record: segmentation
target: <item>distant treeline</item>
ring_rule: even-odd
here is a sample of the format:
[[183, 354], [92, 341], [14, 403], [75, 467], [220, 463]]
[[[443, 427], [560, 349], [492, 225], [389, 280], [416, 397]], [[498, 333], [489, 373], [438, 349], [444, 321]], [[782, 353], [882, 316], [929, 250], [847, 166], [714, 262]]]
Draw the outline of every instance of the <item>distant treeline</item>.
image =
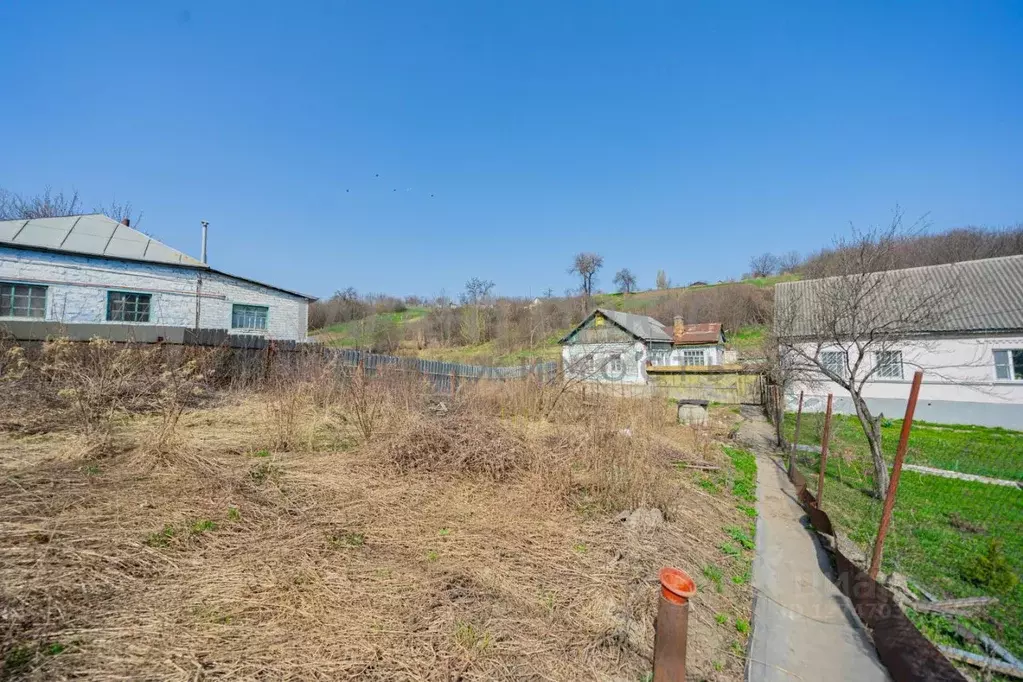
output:
[[[898, 269], [1023, 254], [1023, 223], [1012, 227], [994, 229], [973, 227], [959, 228], [936, 234], [906, 234], [880, 235], [879, 239], [892, 239], [890, 257], [883, 260], [887, 267]], [[861, 241], [845, 239], [840, 246], [823, 248], [803, 258], [795, 251], [780, 255], [766, 253], [751, 259], [749, 276], [764, 277], [777, 274], [796, 273], [805, 278], [815, 278], [844, 274], [849, 264], [859, 259], [849, 258], [850, 251], [860, 248]]]
[[[649, 315], [670, 327], [675, 315], [681, 315], [686, 323], [721, 322], [726, 331], [772, 322], [773, 287], [743, 281], [635, 294], [558, 296], [549, 295], [536, 299], [491, 296], [494, 283], [473, 277], [457, 300], [443, 296], [428, 299], [415, 296], [401, 298], [378, 294], [361, 294], [350, 287], [310, 306], [309, 329], [318, 329], [350, 321], [359, 326], [360, 346], [378, 352], [393, 352], [403, 345], [422, 348], [429, 346], [473, 346], [490, 342], [495, 353], [548, 345], [556, 336], [580, 322], [590, 309], [600, 306]], [[905, 268], [985, 258], [1023, 254], [1023, 225], [1002, 229], [964, 228], [931, 235], [894, 235], [888, 267]], [[801, 257], [793, 251], [778, 257], [767, 253], [752, 259], [747, 277], [766, 277], [785, 273], [810, 278], [841, 274], [848, 268], [850, 250], [857, 248], [852, 241]], [[402, 313], [414, 307], [427, 309], [413, 322], [401, 325], [395, 317], [378, 313]]]

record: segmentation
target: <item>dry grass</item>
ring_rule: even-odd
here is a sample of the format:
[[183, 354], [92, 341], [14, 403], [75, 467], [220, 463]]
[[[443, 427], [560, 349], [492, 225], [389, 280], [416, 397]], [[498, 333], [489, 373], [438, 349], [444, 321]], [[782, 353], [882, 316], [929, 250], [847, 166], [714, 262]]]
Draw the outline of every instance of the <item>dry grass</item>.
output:
[[[695, 575], [701, 590], [691, 604], [689, 660], [691, 679], [742, 679], [742, 636], [714, 615], [749, 619], [749, 588], [725, 581], [719, 593], [702, 569], [729, 561], [718, 548], [728, 537], [723, 528], [741, 521], [733, 499], [698, 486], [699, 475], [672, 468], [671, 460], [690, 458], [728, 466], [711, 436], [672, 425], [668, 405], [639, 401], [566, 399], [546, 420], [532, 419], [527, 397], [494, 398], [493, 387], [467, 392], [441, 409], [416, 381], [393, 379], [367, 438], [345, 393], [308, 378], [307, 384], [223, 397], [216, 407], [183, 410], [175, 421], [175, 447], [158, 458], [141, 445], [165, 417], [159, 413], [115, 422], [118, 435], [141, 446], [100, 457], [75, 455], [72, 432], [23, 437], [0, 433], [0, 652], [6, 677], [31, 679], [215, 679], [639, 679], [650, 669], [658, 567], [676, 565]], [[621, 523], [618, 514], [642, 506], [660, 508], [668, 520], [651, 528]]]

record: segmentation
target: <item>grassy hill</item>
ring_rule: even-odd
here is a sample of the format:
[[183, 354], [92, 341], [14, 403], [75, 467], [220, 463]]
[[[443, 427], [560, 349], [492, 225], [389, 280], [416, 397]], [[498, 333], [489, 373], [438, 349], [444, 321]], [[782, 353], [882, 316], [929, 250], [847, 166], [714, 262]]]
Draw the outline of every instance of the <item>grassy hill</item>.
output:
[[426, 316], [429, 310], [425, 307], [411, 307], [401, 312], [378, 313], [362, 319], [334, 325], [313, 331], [311, 335], [313, 339], [330, 346], [339, 347], [364, 347], [371, 344], [373, 331], [383, 326], [396, 326], [400, 328]]
[[[427, 307], [411, 307], [401, 312], [378, 313], [362, 319], [330, 326], [311, 333], [314, 339], [335, 347], [370, 347], [384, 330], [396, 340], [398, 347], [397, 354], [410, 355], [430, 359], [471, 364], [504, 365], [528, 364], [535, 360], [542, 361], [556, 360], [560, 353], [558, 342], [571, 328], [559, 329], [534, 345], [501, 343], [498, 339], [475, 345], [437, 346], [419, 347], [417, 326], [422, 324], [429, 311]], [[738, 283], [766, 288], [781, 282], [798, 279], [798, 275], [780, 275], [771, 277], [747, 279], [737, 282], [723, 282], [665, 289], [655, 289], [628, 294], [606, 293], [593, 295], [594, 306], [639, 314], [651, 314], [658, 305], [689, 292], [716, 288]], [[767, 325], [748, 325], [727, 332], [727, 346], [739, 351], [742, 356], [758, 356]]]

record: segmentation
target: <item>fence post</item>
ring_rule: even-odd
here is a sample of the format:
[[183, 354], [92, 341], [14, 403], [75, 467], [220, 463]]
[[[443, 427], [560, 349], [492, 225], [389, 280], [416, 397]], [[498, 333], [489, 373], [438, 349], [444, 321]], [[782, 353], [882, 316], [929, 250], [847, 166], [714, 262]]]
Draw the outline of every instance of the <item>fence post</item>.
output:
[[824, 427], [823, 432], [820, 459], [820, 465], [817, 494], [817, 508], [821, 509], [828, 452], [830, 436], [830, 427], [831, 425], [833, 394], [828, 394]]
[[797, 457], [799, 439], [800, 435], [802, 406], [803, 407], [804, 392], [801, 390], [800, 392], [796, 419], [794, 433], [794, 440], [790, 451], [789, 462], [789, 467], [790, 477], [794, 467], [795, 457]]
[[452, 399], [454, 399], [456, 392], [456, 371], [454, 367], [452, 367], [450, 375], [450, 394]]
[[908, 445], [908, 441], [923, 375], [922, 371], [918, 369], [915, 373], [903, 423], [893, 468], [885, 498], [883, 510], [877, 537], [874, 546], [869, 571], [870, 577], [876, 579], [880, 566], [885, 540], [890, 523], [904, 459]]

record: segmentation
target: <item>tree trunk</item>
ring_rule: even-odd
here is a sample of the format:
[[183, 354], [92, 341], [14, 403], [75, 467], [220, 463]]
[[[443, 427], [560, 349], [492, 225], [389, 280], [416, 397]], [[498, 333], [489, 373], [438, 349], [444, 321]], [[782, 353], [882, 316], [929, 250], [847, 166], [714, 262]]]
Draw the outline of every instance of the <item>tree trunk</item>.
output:
[[889, 477], [888, 469], [882, 450], [882, 435], [880, 425], [880, 418], [875, 418], [871, 413], [866, 403], [858, 393], [849, 391], [860, 423], [868, 442], [874, 469], [874, 494], [876, 498], [883, 501], [888, 487]]

